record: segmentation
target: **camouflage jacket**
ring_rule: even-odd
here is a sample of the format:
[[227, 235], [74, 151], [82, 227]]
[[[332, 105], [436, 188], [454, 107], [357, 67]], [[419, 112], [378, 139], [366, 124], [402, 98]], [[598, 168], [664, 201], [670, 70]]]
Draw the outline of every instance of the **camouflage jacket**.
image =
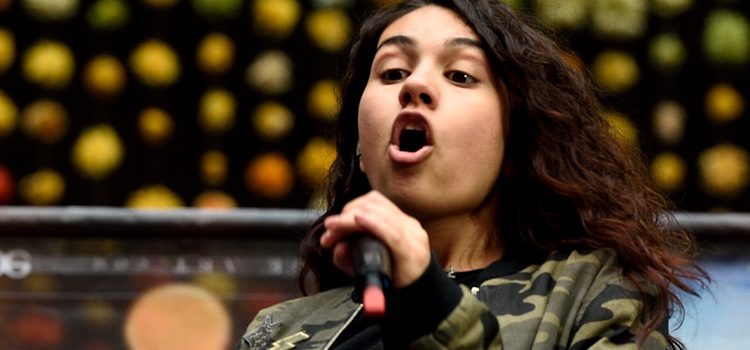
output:
[[[485, 280], [477, 289], [451, 283], [457, 294], [456, 301], [429, 331], [404, 338], [409, 342], [387, 341], [389, 330], [412, 329], [434, 315], [409, 315], [389, 320], [390, 325], [381, 325], [385, 349], [636, 349], [635, 336], [639, 327], [640, 299], [634, 287], [623, 276], [613, 253], [608, 250], [597, 250], [589, 253], [553, 253], [542, 262], [521, 268], [513, 273]], [[261, 311], [249, 326], [239, 345], [241, 350], [270, 349], [329, 349], [343, 331], [361, 310], [361, 304], [352, 301], [352, 288], [339, 288], [282, 303]], [[642, 349], [667, 349], [667, 325], [665, 321], [660, 330], [650, 333]], [[407, 303], [398, 304], [403, 308], [410, 308], [412, 304], [431, 303], [435, 289], [429, 289]], [[390, 299], [387, 313], [391, 313]]]

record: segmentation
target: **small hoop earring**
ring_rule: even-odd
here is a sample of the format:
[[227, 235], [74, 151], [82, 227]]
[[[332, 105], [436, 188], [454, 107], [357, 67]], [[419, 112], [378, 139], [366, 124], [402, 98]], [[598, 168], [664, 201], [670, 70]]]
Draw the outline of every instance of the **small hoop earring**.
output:
[[358, 142], [356, 146], [355, 154], [356, 158], [361, 158], [361, 154], [360, 143]]

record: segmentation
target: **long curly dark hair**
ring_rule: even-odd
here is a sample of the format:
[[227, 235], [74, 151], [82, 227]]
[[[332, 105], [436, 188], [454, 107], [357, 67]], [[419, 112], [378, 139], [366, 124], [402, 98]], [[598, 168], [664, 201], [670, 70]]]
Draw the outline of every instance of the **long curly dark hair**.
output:
[[[651, 183], [640, 155], [626, 148], [614, 138], [587, 74], [564, 59], [567, 50], [538, 30], [533, 21], [515, 13], [497, 0], [407, 0], [396, 5], [382, 9], [364, 21], [351, 49], [346, 73], [341, 82], [341, 106], [336, 133], [337, 157], [331, 168], [327, 210], [308, 232], [301, 245], [301, 258], [305, 262], [298, 281], [303, 294], [310, 272], [314, 276], [317, 292], [353, 283], [351, 279], [332, 264], [331, 252], [320, 248], [319, 239], [324, 230], [322, 221], [327, 215], [340, 212], [346, 203], [371, 189], [366, 177], [360, 170], [355, 150], [358, 141], [357, 120], [359, 101], [368, 79], [378, 40], [384, 29], [395, 20], [420, 7], [433, 4], [453, 10], [478, 34], [494, 74], [505, 83], [509, 99], [510, 123], [503, 166], [513, 166], [513, 176], [502, 175], [498, 182], [501, 204], [495, 218], [504, 242], [514, 250], [535, 254], [568, 249], [590, 249], [609, 248], [614, 250], [625, 275], [638, 287], [645, 306], [642, 313], [643, 328], [638, 336], [639, 344], [669, 316], [672, 308], [683, 315], [684, 307], [678, 294], [682, 292], [698, 296], [696, 288], [705, 285], [708, 275], [692, 261], [694, 246], [692, 239], [676, 225], [665, 225], [665, 220], [674, 220], [668, 214], [667, 202]], [[684, 348], [678, 340], [669, 336], [670, 348]]]

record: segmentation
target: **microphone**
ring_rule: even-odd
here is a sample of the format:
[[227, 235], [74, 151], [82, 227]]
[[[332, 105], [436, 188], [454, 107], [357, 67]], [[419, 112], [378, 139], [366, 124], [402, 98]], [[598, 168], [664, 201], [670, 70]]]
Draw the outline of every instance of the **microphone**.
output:
[[384, 316], [386, 308], [384, 291], [390, 287], [392, 270], [390, 253], [383, 243], [370, 235], [362, 233], [355, 235], [348, 240], [355, 278], [355, 288], [361, 292], [365, 317], [370, 318], [380, 318]]

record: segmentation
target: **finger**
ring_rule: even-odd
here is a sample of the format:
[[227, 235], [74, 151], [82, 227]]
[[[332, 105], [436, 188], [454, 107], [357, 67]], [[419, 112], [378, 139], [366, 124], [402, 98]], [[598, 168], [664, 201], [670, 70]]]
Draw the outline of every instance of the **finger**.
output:
[[352, 200], [346, 204], [339, 215], [340, 215], [343, 222], [353, 222], [353, 215], [358, 212], [369, 211], [379, 208], [384, 208], [397, 209], [397, 207], [386, 197], [380, 193], [372, 189], [371, 191], [363, 195]]
[[341, 242], [336, 244], [333, 250], [333, 262], [335, 266], [349, 275], [353, 275], [353, 267], [349, 251], [349, 246], [347, 242]]
[[368, 212], [361, 212], [354, 214], [355, 224], [362, 230], [371, 234], [386, 244], [390, 246], [399, 244], [398, 240], [402, 238], [399, 233], [400, 229], [393, 225], [396, 220], [404, 220], [404, 218], [400, 218], [396, 219], [396, 215], [392, 215], [388, 210], [381, 209]]
[[352, 224], [345, 221], [351, 221], [351, 219], [345, 220], [344, 216], [340, 214], [335, 214], [327, 217], [324, 221], [324, 225], [327, 230], [337, 230]]
[[[382, 204], [378, 203], [377, 204], [364, 202], [358, 210], [353, 210], [346, 215], [341, 215], [325, 223], [330, 233], [325, 238], [325, 245], [327, 246], [335, 244], [335, 242], [347, 239], [351, 234], [358, 233], [365, 233], [371, 235], [387, 244], [389, 242], [396, 244], [400, 236], [397, 223], [405, 220], [415, 222], [408, 225], [421, 228], [419, 224], [414, 219], [408, 218], [400, 211], [395, 206], [392, 208]], [[359, 220], [369, 223], [365, 227]], [[373, 197], [368, 201], [372, 202], [375, 198]]]
[[[426, 234], [416, 220], [412, 218], [407, 219], [402, 222], [403, 226], [395, 231], [390, 227], [391, 223], [385, 221], [369, 215], [357, 215], [356, 220], [366, 231], [371, 233], [379, 239], [390, 249], [394, 263], [394, 269], [393, 282], [395, 287], [399, 288], [413, 283], [426, 269], [429, 263], [430, 257], [429, 240]], [[407, 221], [412, 219], [414, 222]], [[405, 234], [408, 230], [409, 234]]]
[[359, 205], [356, 207], [351, 207], [345, 211], [338, 214], [330, 215], [324, 222], [327, 228], [331, 225], [337, 225], [335, 226], [343, 225], [343, 227], [355, 225], [353, 215], [360, 211], [367, 210], [366, 206]]
[[331, 248], [339, 242], [346, 240], [351, 234], [363, 231], [362, 227], [355, 223], [352, 216], [351, 222], [345, 222], [339, 218], [328, 218], [325, 222], [326, 230], [320, 238], [320, 243], [323, 248]]
[[391, 207], [396, 207], [394, 203], [384, 195], [380, 192], [376, 190], [372, 190], [365, 195], [372, 202]]
[[371, 217], [373, 221], [382, 223], [382, 225], [372, 227], [379, 231], [370, 233], [382, 240], [386, 233], [387, 226], [385, 223], [393, 221], [393, 218], [403, 217], [404, 215], [399, 208], [383, 195], [376, 191], [372, 191], [351, 201], [346, 205], [340, 214], [331, 215], [325, 219], [324, 224], [327, 230], [326, 234], [321, 237], [321, 244], [323, 247], [330, 248], [338, 242], [347, 239], [350, 234], [357, 232], [369, 231], [358, 224], [355, 216], [359, 215]]
[[387, 217], [386, 212], [388, 211], [375, 205], [363, 205], [362, 207], [355, 210], [350, 210], [349, 212], [330, 216], [323, 222], [327, 230], [334, 231], [345, 231], [349, 232], [356, 231], [362, 231], [362, 227], [356, 222], [355, 217], [357, 215], [363, 215]]
[[327, 230], [321, 235], [320, 239], [320, 243], [321, 247], [326, 248], [331, 248], [335, 242], [333, 240], [331, 237], [332, 233], [328, 230]]

